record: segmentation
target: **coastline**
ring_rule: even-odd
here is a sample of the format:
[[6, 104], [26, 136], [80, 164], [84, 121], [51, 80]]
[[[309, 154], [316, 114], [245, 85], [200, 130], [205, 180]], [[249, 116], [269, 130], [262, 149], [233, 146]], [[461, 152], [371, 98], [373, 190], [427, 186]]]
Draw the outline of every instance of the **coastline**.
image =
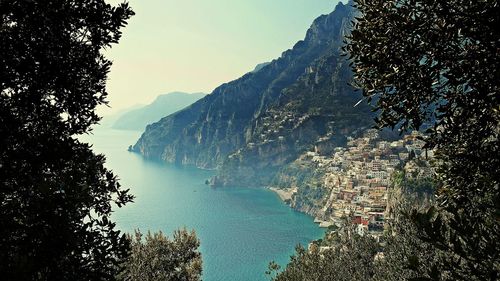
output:
[[[297, 188], [282, 189], [274, 187], [266, 187], [270, 190], [277, 194], [283, 202], [290, 206], [289, 207], [293, 209], [290, 205], [293, 195], [297, 192]], [[300, 211], [307, 214], [313, 218], [314, 219], [314, 223], [318, 224], [320, 228], [328, 228], [334, 224], [333, 222], [320, 219], [317, 217], [306, 212]]]
[[282, 201], [287, 202], [289, 202], [291, 199], [292, 201], [292, 196], [297, 192], [297, 188], [284, 189], [280, 189], [275, 187], [268, 187], [268, 189], [272, 191], [278, 195]]

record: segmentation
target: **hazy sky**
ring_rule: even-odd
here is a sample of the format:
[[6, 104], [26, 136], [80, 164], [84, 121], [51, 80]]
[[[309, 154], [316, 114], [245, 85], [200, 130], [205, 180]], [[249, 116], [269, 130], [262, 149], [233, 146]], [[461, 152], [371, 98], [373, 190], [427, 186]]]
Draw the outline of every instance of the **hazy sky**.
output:
[[[292, 47], [295, 42], [303, 38], [307, 29], [315, 18], [332, 11], [339, 0], [129, 0], [130, 4], [136, 13], [124, 30], [122, 40], [106, 54], [113, 62], [108, 87], [111, 110], [100, 108], [103, 115], [138, 104], [147, 104], [160, 94], [176, 91], [209, 93], [220, 84], [234, 80], [254, 68], [256, 64], [269, 61], [280, 56], [283, 51]], [[123, 2], [118, 0], [108, 0], [112, 4]]]

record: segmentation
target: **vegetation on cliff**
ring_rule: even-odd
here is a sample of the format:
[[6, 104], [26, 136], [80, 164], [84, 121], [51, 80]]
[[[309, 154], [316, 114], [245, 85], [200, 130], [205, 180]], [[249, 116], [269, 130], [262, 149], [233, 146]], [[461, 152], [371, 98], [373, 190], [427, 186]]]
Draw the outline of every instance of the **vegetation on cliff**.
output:
[[[362, 97], [361, 92], [357, 91], [348, 84], [352, 79], [352, 73], [348, 62], [341, 54], [341, 47], [342, 41], [338, 40], [325, 55], [317, 59], [295, 83], [283, 90], [280, 96], [259, 116], [254, 120], [254, 124], [248, 131], [249, 137], [246, 145], [228, 157], [223, 163], [219, 174], [226, 184], [269, 185], [278, 172], [298, 158], [304, 152], [315, 148], [325, 153], [332, 151], [334, 147], [344, 145], [348, 136], [363, 127], [371, 126], [372, 121], [372, 113], [366, 104], [355, 105]], [[339, 33], [348, 33], [349, 25], [343, 25]], [[353, 14], [348, 13], [343, 15], [344, 21], [348, 21]], [[249, 173], [255, 175], [250, 182], [245, 180]]]

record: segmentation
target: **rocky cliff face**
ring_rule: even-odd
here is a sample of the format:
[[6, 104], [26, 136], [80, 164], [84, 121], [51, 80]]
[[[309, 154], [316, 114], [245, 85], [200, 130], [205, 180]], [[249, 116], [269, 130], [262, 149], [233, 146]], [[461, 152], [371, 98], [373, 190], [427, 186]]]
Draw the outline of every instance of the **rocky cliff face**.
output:
[[[292, 136], [277, 135], [276, 144], [267, 142], [258, 146], [259, 153], [250, 153], [245, 156], [245, 163], [256, 163], [251, 161], [270, 160], [276, 165], [290, 161], [286, 153], [289, 149], [300, 151], [312, 137], [322, 135], [329, 130], [330, 115], [335, 115], [339, 108], [327, 109], [319, 106], [337, 98], [341, 99], [353, 91], [344, 86], [350, 75], [346, 69], [346, 63], [340, 60], [339, 50], [353, 14], [353, 8], [340, 3], [331, 14], [322, 16], [316, 19], [308, 31], [304, 40], [299, 42], [291, 49], [284, 52], [280, 58], [274, 60], [255, 72], [251, 72], [236, 80], [218, 87], [214, 92], [185, 109], [164, 118], [148, 127], [133, 149], [148, 158], [160, 159], [167, 162], [198, 166], [202, 168], [216, 168], [224, 162], [229, 163], [228, 156], [240, 151], [257, 147], [257, 143], [263, 135], [267, 135], [265, 124], [278, 113], [281, 120], [285, 117], [280, 109], [284, 106], [291, 108], [286, 112], [297, 112], [296, 117], [300, 124], [288, 124], [295, 129], [286, 128]], [[319, 88], [331, 94], [331, 100], [324, 100], [324, 95], [316, 95]], [[317, 86], [323, 84], [338, 85], [333, 89]], [[295, 102], [297, 93], [301, 93], [302, 101]], [[329, 72], [323, 72], [323, 68], [329, 68]], [[272, 155], [267, 159], [262, 155]], [[326, 67], [330, 62], [335, 65]], [[246, 165], [240, 165], [243, 171]]]
[[260, 186], [270, 184], [278, 171], [283, 169], [305, 151], [316, 151], [326, 155], [336, 147], [344, 144], [347, 136], [351, 135], [357, 128], [369, 126], [372, 121], [372, 113], [365, 103], [355, 106], [362, 97], [360, 93], [355, 91], [349, 84], [352, 74], [348, 63], [341, 54], [340, 48], [336, 48], [318, 59], [307, 69], [307, 73], [302, 76], [292, 85], [283, 91], [274, 103], [257, 118], [251, 126], [247, 127], [247, 145], [241, 148], [229, 156], [223, 164], [218, 175], [218, 181], [227, 185], [239, 184]]

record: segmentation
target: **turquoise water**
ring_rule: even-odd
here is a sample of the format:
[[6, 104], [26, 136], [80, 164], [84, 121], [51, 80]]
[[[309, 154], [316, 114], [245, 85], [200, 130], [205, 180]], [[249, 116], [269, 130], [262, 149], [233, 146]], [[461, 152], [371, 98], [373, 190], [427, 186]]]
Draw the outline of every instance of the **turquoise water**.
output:
[[190, 168], [181, 168], [145, 160], [139, 155], [127, 152], [126, 148], [137, 140], [141, 133], [106, 129], [95, 129], [94, 135], [81, 138], [93, 144], [95, 151], [106, 155], [108, 168], [112, 169], [119, 178], [122, 186], [129, 188], [136, 197], [134, 202], [115, 212], [114, 219], [121, 230], [130, 232], [138, 228], [144, 232], [148, 230], [155, 231], [161, 230], [169, 236], [176, 229], [183, 227], [195, 230], [201, 242], [201, 250], [203, 258], [203, 281], [253, 281], [268, 280], [264, 273], [270, 260], [274, 260], [281, 264], [286, 264], [297, 243], [305, 245], [312, 240], [322, 237], [323, 232], [310, 217], [292, 210], [280, 201], [277, 195], [267, 189], [231, 187], [225, 188], [211, 188], [203, 184], [214, 172]]

